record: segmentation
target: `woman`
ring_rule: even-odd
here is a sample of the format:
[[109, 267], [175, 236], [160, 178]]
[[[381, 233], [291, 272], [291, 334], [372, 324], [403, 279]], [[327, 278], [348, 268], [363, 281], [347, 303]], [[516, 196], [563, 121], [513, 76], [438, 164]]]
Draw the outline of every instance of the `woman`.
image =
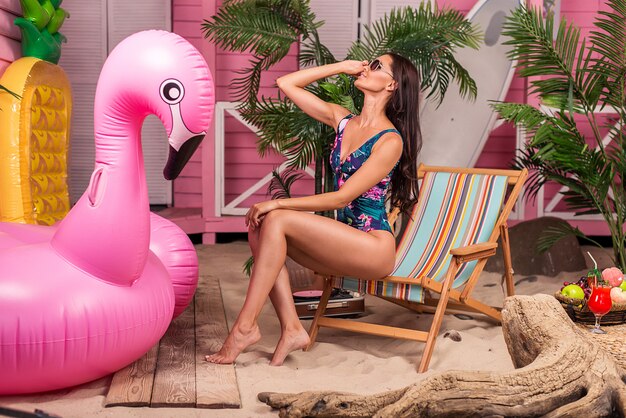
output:
[[[270, 364], [280, 366], [291, 351], [305, 348], [309, 343], [309, 336], [301, 324], [296, 312], [285, 263], [287, 255], [303, 266], [323, 274], [348, 275], [365, 279], [379, 279], [391, 273], [395, 259], [395, 241], [386, 217], [385, 198], [390, 185], [391, 203], [406, 212], [417, 199], [416, 159], [421, 145], [418, 110], [420, 84], [417, 71], [410, 61], [395, 54], [386, 54], [370, 63], [352, 60], [302, 70], [280, 77], [277, 81], [278, 87], [304, 112], [319, 121], [336, 128], [337, 134], [331, 156], [331, 165], [335, 173], [335, 191], [312, 196], [267, 201], [255, 204], [246, 215], [246, 223], [249, 228], [249, 242], [255, 261], [245, 302], [239, 315], [220, 351], [205, 358], [212, 363], [232, 363], [243, 350], [261, 338], [257, 320], [268, 294], [278, 316], [282, 333]], [[364, 94], [364, 104], [361, 114], [355, 116], [341, 106], [323, 101], [305, 89], [308, 84], [341, 73], [356, 76], [355, 84]], [[315, 215], [309, 212], [338, 209], [338, 220]]]

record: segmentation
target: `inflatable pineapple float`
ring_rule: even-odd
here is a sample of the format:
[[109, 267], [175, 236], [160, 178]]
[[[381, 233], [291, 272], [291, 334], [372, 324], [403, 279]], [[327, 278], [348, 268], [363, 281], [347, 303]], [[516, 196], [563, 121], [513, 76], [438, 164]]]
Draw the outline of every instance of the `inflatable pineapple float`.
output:
[[22, 32], [22, 57], [11, 64], [0, 79], [0, 84], [11, 92], [0, 89], [0, 221], [51, 225], [62, 219], [69, 210], [69, 194], [67, 184], [67, 160], [72, 102], [70, 83], [64, 71], [56, 64], [60, 57], [60, 46], [64, 38], [58, 31], [67, 14], [60, 6], [61, 0], [20, 0], [25, 17], [14, 20]]

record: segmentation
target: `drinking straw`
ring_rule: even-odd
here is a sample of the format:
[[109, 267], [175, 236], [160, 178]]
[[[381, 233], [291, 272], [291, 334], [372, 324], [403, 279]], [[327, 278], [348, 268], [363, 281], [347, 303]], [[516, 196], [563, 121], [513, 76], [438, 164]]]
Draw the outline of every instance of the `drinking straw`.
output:
[[594, 264], [594, 287], [597, 287], [597, 271], [598, 273], [597, 263], [596, 261], [590, 253], [588, 250], [587, 253], [592, 260]]

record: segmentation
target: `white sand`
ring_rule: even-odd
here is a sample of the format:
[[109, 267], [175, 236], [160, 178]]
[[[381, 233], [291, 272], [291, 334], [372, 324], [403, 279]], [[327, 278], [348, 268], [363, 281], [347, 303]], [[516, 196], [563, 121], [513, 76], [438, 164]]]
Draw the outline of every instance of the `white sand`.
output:
[[[454, 369], [507, 371], [513, 368], [499, 325], [475, 315], [477, 319], [463, 320], [451, 315], [445, 316], [428, 372], [422, 375], [416, 373], [415, 368], [423, 349], [424, 344], [327, 329], [321, 329], [316, 346], [311, 351], [291, 353], [282, 367], [270, 367], [268, 363], [279, 336], [278, 322], [269, 302], [261, 316], [260, 326], [263, 336], [260, 342], [241, 354], [237, 361], [237, 375], [242, 401], [242, 409], [207, 410], [197, 409], [103, 407], [111, 376], [73, 388], [40, 395], [0, 397], [0, 405], [32, 412], [36, 408], [64, 417], [201, 417], [249, 417], [276, 416], [276, 412], [255, 399], [259, 392], [298, 392], [310, 390], [333, 390], [367, 394], [405, 387], [435, 372]], [[201, 274], [217, 276], [220, 280], [229, 326], [233, 323], [242, 304], [248, 281], [241, 271], [242, 263], [250, 255], [246, 242], [237, 242], [209, 247], [198, 247], [201, 264]], [[373, 297], [366, 299], [366, 320], [371, 322], [427, 329], [431, 315], [420, 315]], [[574, 281], [584, 272], [574, 273], [562, 273], [555, 277], [532, 277], [515, 276], [517, 294], [554, 293], [564, 281]], [[503, 292], [500, 274], [484, 272], [473, 293], [476, 297], [488, 303], [501, 305]], [[609, 256], [600, 250], [584, 247], [592, 250], [601, 267], [611, 266]], [[443, 337], [445, 330], [457, 330], [463, 339], [459, 343]], [[304, 321], [307, 330], [311, 321]]]

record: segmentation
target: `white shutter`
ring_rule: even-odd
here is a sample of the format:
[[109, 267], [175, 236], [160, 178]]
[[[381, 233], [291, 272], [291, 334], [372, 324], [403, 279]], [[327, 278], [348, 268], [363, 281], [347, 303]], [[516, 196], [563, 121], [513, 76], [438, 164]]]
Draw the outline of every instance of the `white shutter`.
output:
[[315, 13], [317, 21], [324, 20], [324, 25], [318, 30], [322, 44], [328, 47], [337, 60], [344, 60], [349, 49], [353, 42], [357, 39], [359, 19], [359, 0], [311, 0], [310, 4], [311, 10]]
[[437, 0], [369, 0], [368, 19], [363, 19], [364, 23], [366, 20], [370, 24], [381, 18], [395, 8], [402, 8], [408, 6], [415, 8], [418, 8], [422, 2], [429, 2], [435, 4]]
[[109, 48], [110, 53], [120, 41], [132, 34], [139, 31], [152, 29], [171, 30], [171, 1], [167, 0], [108, 0], [108, 23], [109, 32], [108, 36]]
[[72, 86], [73, 96], [73, 108], [71, 124], [68, 170], [69, 191], [72, 202], [77, 201], [86, 189], [94, 167], [95, 154], [94, 137], [94, 97], [99, 74], [107, 55], [106, 26], [106, 0], [64, 0], [63, 7], [71, 13], [71, 18], [66, 20], [60, 31], [67, 37], [67, 43], [62, 46], [61, 58], [59, 64], [67, 74]]
[[[108, 48], [110, 53], [118, 43], [133, 33], [144, 30], [153, 29], [171, 30], [171, 0], [108, 0]], [[172, 183], [164, 179], [162, 172], [167, 160], [169, 148], [165, 129], [160, 121], [154, 116], [150, 116], [145, 120], [142, 130], [142, 145], [150, 204], [169, 205], [172, 201]]]
[[[122, 39], [135, 32], [146, 29], [160, 29], [171, 30], [171, 0], [88, 0], [65, 0], [62, 6], [72, 14], [62, 27], [61, 31], [69, 41], [63, 45], [60, 64], [68, 75], [72, 85], [74, 105], [72, 119], [69, 162], [69, 186], [72, 203], [77, 201], [86, 189], [93, 171], [95, 157], [93, 120], [95, 91], [100, 72], [108, 54]], [[144, 124], [142, 131], [144, 155], [150, 204], [171, 204], [172, 192], [171, 183], [163, 179], [162, 172], [167, 158], [168, 146], [163, 125], [154, 117], [149, 117]]]

